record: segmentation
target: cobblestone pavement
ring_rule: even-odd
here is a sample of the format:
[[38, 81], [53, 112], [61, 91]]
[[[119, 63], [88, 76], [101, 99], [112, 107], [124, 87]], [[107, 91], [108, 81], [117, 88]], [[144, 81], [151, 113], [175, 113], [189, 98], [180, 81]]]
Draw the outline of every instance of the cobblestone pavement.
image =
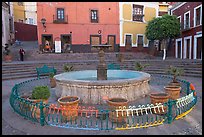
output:
[[2, 134], [5, 135], [69, 135], [67, 134], [74, 135], [153, 135], [202, 135], [202, 78], [182, 77], [180, 78], [182, 79], [186, 79], [186, 80], [191, 82], [195, 85], [198, 97], [198, 101], [195, 107], [188, 115], [181, 119], [175, 121], [171, 124], [164, 124], [159, 126], [140, 129], [137, 129], [118, 131], [113, 130], [109, 131], [93, 131], [85, 130], [60, 128], [48, 126], [40, 126], [40, 124], [36, 123], [32, 123], [31, 121], [27, 120], [20, 116], [16, 113], [14, 113], [9, 103], [9, 96], [11, 92], [11, 88], [17, 83], [30, 79], [31, 78], [23, 79], [22, 79], [2, 81]]

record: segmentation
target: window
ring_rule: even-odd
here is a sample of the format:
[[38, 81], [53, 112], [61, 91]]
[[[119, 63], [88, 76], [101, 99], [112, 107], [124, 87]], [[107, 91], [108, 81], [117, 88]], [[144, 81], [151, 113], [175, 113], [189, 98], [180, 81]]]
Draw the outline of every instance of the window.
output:
[[188, 12], [184, 14], [184, 29], [186, 29], [190, 28], [190, 12]]
[[139, 47], [143, 47], [144, 42], [143, 39], [143, 35], [138, 35], [137, 38], [137, 46]]
[[201, 8], [202, 7], [200, 7], [196, 9], [195, 12], [195, 23], [196, 21], [195, 25], [197, 26], [203, 24], [201, 23], [202, 19], [202, 17], [201, 13], [202, 15]]
[[34, 22], [33, 18], [29, 18], [28, 21], [29, 24], [34, 24]]
[[91, 23], [98, 23], [98, 11], [96, 10], [91, 10]]
[[23, 6], [23, 2], [18, 2], [18, 6]]
[[10, 17], [9, 22], [10, 33], [13, 33], [14, 31], [13, 22], [13, 18], [11, 18]]
[[138, 21], [143, 22], [143, 15], [144, 17], [143, 12], [143, 6], [133, 4], [133, 21]]
[[57, 20], [64, 20], [64, 9], [62, 8], [57, 8]]

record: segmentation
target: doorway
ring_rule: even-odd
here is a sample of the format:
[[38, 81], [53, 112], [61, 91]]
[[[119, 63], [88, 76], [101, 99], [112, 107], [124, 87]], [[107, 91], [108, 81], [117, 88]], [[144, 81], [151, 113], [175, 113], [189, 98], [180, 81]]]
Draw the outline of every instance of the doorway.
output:
[[61, 34], [61, 43], [62, 51], [65, 53], [71, 51], [72, 40], [71, 39], [71, 34]]
[[132, 47], [132, 40], [131, 35], [126, 35], [125, 40], [125, 47], [126, 51], [131, 51]]
[[107, 44], [112, 46], [109, 48], [109, 51], [113, 51], [114, 53], [115, 49], [115, 35], [108, 35], [108, 43]]
[[53, 44], [53, 35], [51, 34], [42, 34], [42, 47], [39, 47], [43, 49], [44, 49], [46, 44], [48, 44], [51, 48], [51, 50], [54, 49]]
[[180, 38], [181, 39], [177, 39], [176, 42], [176, 58], [182, 58], [182, 39]]

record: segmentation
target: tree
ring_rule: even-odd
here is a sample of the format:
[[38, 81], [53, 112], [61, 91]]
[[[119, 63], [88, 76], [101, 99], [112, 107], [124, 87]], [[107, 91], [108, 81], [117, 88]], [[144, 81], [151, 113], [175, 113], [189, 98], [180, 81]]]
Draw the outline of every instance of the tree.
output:
[[155, 18], [152, 19], [154, 20], [149, 21], [146, 27], [145, 36], [146, 34], [147, 39], [152, 40], [159, 40], [163, 45], [164, 43], [164, 53], [163, 60], [165, 60], [166, 54], [167, 44], [170, 45], [167, 43], [172, 41], [170, 40], [180, 35], [180, 23], [176, 16], [174, 14], [173, 16], [171, 15], [166, 14], [161, 17]]

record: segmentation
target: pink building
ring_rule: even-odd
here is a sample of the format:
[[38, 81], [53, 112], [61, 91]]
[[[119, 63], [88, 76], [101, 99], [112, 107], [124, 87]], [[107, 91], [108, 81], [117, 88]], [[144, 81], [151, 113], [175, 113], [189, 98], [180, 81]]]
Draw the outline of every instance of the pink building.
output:
[[173, 7], [172, 8], [170, 11], [171, 15], [176, 15], [181, 24], [181, 36], [175, 39], [175, 56], [176, 58], [187, 59], [202, 59], [202, 2], [181, 2], [181, 3]]
[[71, 50], [75, 52], [91, 52], [91, 45], [100, 44], [111, 44], [112, 46], [111, 51], [117, 51], [119, 46], [119, 3], [117, 2], [37, 2], [37, 15], [38, 37], [38, 41], [43, 47], [47, 39], [54, 50], [54, 45], [55, 41], [61, 41], [62, 51], [66, 44], [71, 45]]

